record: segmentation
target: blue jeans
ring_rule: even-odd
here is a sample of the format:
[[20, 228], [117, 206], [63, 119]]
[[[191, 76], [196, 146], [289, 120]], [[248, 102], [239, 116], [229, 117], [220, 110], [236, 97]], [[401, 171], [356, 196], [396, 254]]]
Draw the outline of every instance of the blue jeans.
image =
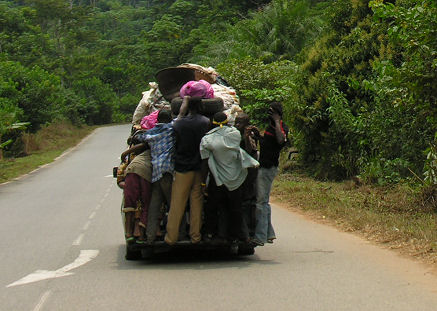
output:
[[256, 182], [257, 193], [256, 214], [256, 225], [254, 237], [264, 243], [268, 240], [266, 239], [276, 238], [274, 230], [271, 221], [271, 207], [269, 201], [270, 193], [273, 181], [278, 172], [278, 168], [274, 166], [270, 168], [259, 167], [258, 174]]

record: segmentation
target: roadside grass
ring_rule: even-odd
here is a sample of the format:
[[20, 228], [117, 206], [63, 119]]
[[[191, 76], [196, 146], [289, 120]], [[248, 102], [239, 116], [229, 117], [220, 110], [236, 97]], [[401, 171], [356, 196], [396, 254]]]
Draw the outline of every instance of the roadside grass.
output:
[[14, 158], [5, 158], [0, 161], [0, 183], [6, 182], [25, 174], [43, 165], [51, 162], [66, 150], [76, 145], [82, 139], [93, 131], [96, 127], [87, 126], [77, 127], [71, 124], [64, 122], [59, 122], [44, 127], [34, 134], [24, 133], [23, 138], [24, 150], [27, 156]]
[[340, 182], [326, 182], [318, 181], [298, 173], [282, 173], [275, 179], [272, 195], [278, 202], [285, 203], [292, 208], [297, 208], [314, 219], [334, 225], [345, 231], [358, 233], [368, 239], [384, 245], [392, 249], [397, 249], [402, 253], [421, 259], [429, 263], [437, 263], [437, 212], [434, 206], [426, 203], [420, 192], [406, 184], [399, 184], [389, 187], [384, 187], [364, 185], [359, 185], [352, 181]]

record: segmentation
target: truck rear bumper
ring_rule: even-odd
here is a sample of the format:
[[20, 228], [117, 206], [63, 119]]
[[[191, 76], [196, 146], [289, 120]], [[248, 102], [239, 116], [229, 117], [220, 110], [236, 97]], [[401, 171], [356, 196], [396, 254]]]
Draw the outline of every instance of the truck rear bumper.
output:
[[178, 241], [173, 245], [169, 245], [163, 241], [156, 241], [152, 244], [134, 242], [126, 245], [129, 252], [141, 252], [144, 257], [148, 257], [156, 254], [174, 251], [178, 250], [191, 251], [217, 251], [228, 252], [232, 253], [232, 250], [236, 251], [235, 255], [250, 255], [254, 254], [254, 248], [256, 247], [251, 244], [243, 242], [238, 243], [235, 249], [235, 244], [231, 244], [230, 242], [218, 242], [213, 241], [211, 242], [201, 241], [194, 244], [189, 241]]

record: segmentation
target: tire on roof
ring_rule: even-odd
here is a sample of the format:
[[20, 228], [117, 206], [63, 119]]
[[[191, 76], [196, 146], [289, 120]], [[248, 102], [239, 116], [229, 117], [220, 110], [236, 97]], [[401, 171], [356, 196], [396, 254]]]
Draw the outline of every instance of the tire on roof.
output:
[[[224, 107], [223, 99], [219, 98], [213, 98], [211, 99], [202, 99], [201, 110], [201, 114], [202, 114], [209, 117], [213, 116], [214, 114], [218, 112], [223, 111]], [[171, 110], [174, 115], [178, 115], [182, 102], [182, 98], [174, 98], [171, 103]]]

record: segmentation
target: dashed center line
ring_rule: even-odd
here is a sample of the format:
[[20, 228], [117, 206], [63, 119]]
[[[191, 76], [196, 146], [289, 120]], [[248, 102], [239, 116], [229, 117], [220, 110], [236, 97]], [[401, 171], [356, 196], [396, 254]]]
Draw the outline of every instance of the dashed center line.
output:
[[35, 307], [33, 310], [34, 311], [38, 311], [42, 309], [42, 307], [47, 299], [48, 299], [51, 294], [51, 291], [46, 291], [41, 297], [39, 302]]
[[88, 220], [82, 228], [82, 231], [72, 244], [72, 245], [77, 246], [79, 246], [81, 243], [84, 237], [85, 233], [88, 229], [90, 226], [92, 222], [91, 221], [96, 215], [96, 211], [100, 209], [101, 208], [103, 203], [108, 196], [112, 188], [113, 185], [112, 182], [105, 192], [104, 196], [101, 198], [100, 203], [96, 206], [94, 211], [89, 215]]
[[77, 246], [79, 246], [81, 243], [84, 237], [84, 233], [81, 233], [72, 244], [72, 245]]
[[90, 219], [89, 221], [87, 221], [83, 227], [83, 229], [81, 230], [86, 231], [88, 229], [91, 223]]

